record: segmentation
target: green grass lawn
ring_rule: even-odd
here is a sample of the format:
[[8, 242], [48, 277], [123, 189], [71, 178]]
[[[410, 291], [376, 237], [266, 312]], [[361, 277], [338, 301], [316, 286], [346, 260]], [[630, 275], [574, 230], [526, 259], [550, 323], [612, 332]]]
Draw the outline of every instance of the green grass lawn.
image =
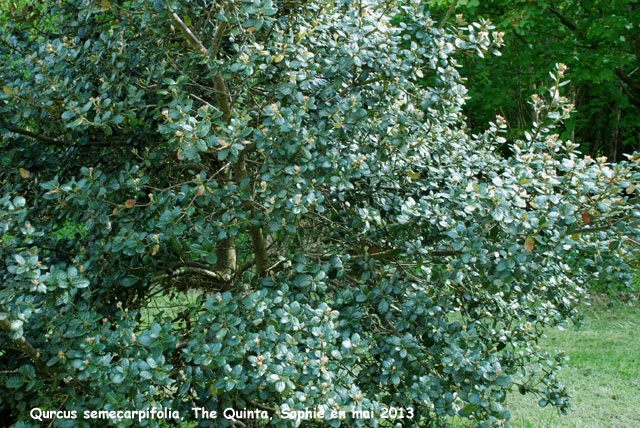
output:
[[522, 396], [516, 392], [509, 398], [508, 406], [512, 411], [513, 417], [511, 423], [515, 428], [540, 428], [555, 427], [588, 428], [640, 427], [640, 307], [616, 306], [608, 306], [603, 303], [595, 303], [590, 307], [585, 308], [585, 324], [577, 331], [572, 329], [558, 330], [550, 330], [540, 345], [550, 350], [557, 349], [564, 349], [570, 358], [568, 366], [561, 371], [560, 377], [571, 393], [573, 409], [566, 415], [560, 415], [552, 408], [540, 408], [535, 397], [527, 395]]

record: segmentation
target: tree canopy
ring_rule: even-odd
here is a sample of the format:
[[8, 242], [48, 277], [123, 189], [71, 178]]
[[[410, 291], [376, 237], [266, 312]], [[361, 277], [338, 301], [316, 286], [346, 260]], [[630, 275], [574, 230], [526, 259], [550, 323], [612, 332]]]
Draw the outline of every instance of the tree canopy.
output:
[[[470, 132], [462, 111], [467, 95], [460, 72], [459, 55], [494, 53], [502, 38], [487, 21], [450, 27], [433, 20], [421, 1], [132, 0], [128, 2], [63, 0], [12, 11], [0, 35], [0, 184], [0, 276], [0, 405], [19, 427], [40, 425], [29, 418], [29, 408], [78, 410], [171, 408], [193, 418], [191, 409], [258, 408], [269, 412], [268, 426], [287, 427], [300, 423], [283, 416], [288, 409], [326, 408], [325, 426], [440, 426], [455, 414], [489, 427], [506, 424], [510, 416], [503, 403], [510, 390], [539, 395], [541, 404], [567, 409], [568, 393], [555, 374], [564, 357], [543, 352], [535, 344], [545, 327], [579, 319], [576, 309], [589, 279], [628, 281], [630, 249], [639, 242], [637, 192], [639, 154], [618, 163], [581, 156], [575, 144], [556, 135], [574, 107], [562, 93], [566, 65], [552, 69], [548, 93], [530, 100], [535, 119], [521, 140], [505, 140], [505, 118], [498, 117], [477, 134]], [[375, 419], [329, 419], [330, 410], [373, 409]], [[200, 426], [262, 426], [262, 422], [241, 419], [198, 420]], [[412, 408], [412, 418], [383, 419], [380, 408]], [[101, 421], [55, 419], [52, 426], [98, 426]], [[173, 299], [176, 307], [150, 311], [160, 294]], [[119, 426], [140, 424], [128, 419], [112, 422]], [[305, 427], [321, 426], [322, 420], [303, 421]], [[184, 298], [192, 289], [201, 292], [196, 299]], [[140, 422], [157, 427], [157, 419]]]
[[567, 78], [572, 81], [563, 92], [576, 106], [576, 112], [563, 126], [561, 133], [581, 144], [580, 151], [594, 157], [605, 155], [614, 160], [624, 159], [623, 155], [640, 149], [638, 117], [640, 113], [640, 9], [636, 0], [556, 0], [552, 1], [474, 0], [430, 0], [434, 16], [443, 17], [451, 7], [456, 20], [473, 22], [481, 18], [490, 19], [504, 35], [505, 46], [501, 56], [467, 57], [463, 60], [463, 73], [468, 79], [470, 99], [465, 108], [472, 129], [481, 129], [498, 112], [507, 119], [509, 135], [521, 137], [533, 118], [527, 102], [531, 94], [547, 92], [548, 71], [557, 61], [568, 65]]

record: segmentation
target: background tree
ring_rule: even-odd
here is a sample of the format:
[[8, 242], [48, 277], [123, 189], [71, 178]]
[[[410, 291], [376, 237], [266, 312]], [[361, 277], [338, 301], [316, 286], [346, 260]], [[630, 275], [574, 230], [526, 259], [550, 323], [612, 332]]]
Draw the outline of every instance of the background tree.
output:
[[[623, 153], [630, 153], [639, 148], [640, 82], [638, 70], [640, 54], [640, 10], [636, 1], [563, 0], [559, 1], [514, 1], [492, 0], [488, 1], [464, 0], [455, 2], [436, 0], [432, 2], [434, 16], [440, 20], [453, 5], [452, 15], [463, 14], [462, 20], [472, 22], [481, 18], [490, 19], [504, 35], [505, 46], [501, 56], [490, 56], [486, 58], [468, 57], [464, 60], [464, 74], [468, 79], [470, 99], [465, 109], [473, 130], [480, 130], [497, 113], [507, 118], [510, 136], [520, 138], [533, 118], [527, 103], [531, 94], [547, 91], [548, 71], [556, 62], [566, 63], [569, 67], [567, 76], [572, 82], [565, 90], [566, 94], [576, 106], [576, 114], [564, 124], [564, 136], [580, 143], [582, 151], [593, 156], [605, 155], [614, 160], [623, 159]], [[455, 15], [448, 22], [455, 24]]]
[[[512, 387], [565, 410], [568, 396], [555, 374], [564, 357], [543, 352], [534, 345], [545, 327], [576, 318], [584, 282], [596, 276], [628, 280], [628, 244], [637, 245], [638, 206], [632, 201], [638, 176], [638, 155], [618, 164], [578, 156], [574, 145], [553, 134], [572, 107], [560, 93], [565, 66], [556, 67], [548, 93], [531, 101], [537, 122], [522, 138], [509, 145], [511, 157], [501, 155], [507, 123], [500, 117], [481, 134], [470, 134], [461, 111], [467, 94], [453, 53], [488, 53], [500, 39], [485, 22], [449, 30], [439, 29], [418, 1], [398, 6], [394, 1], [277, 3], [269, 0], [92, 2], [67, 0], [11, 11], [0, 38], [1, 199], [0, 378], [3, 405], [21, 427], [32, 425], [26, 409], [144, 409], [164, 405], [191, 417], [190, 407], [267, 409], [276, 427], [296, 425], [283, 417], [283, 410], [319, 407], [373, 409], [376, 419], [351, 421], [327, 420], [327, 425], [440, 426], [454, 413], [493, 427], [510, 419], [502, 404]], [[200, 426], [259, 426], [264, 423], [247, 420], [201, 420]], [[158, 311], [149, 310], [158, 295], [168, 296], [181, 306]], [[404, 407], [404, 419], [383, 419], [381, 407]], [[100, 421], [52, 421], [53, 426], [95, 426]], [[203, 291], [196, 299], [181, 298], [190, 288]]]

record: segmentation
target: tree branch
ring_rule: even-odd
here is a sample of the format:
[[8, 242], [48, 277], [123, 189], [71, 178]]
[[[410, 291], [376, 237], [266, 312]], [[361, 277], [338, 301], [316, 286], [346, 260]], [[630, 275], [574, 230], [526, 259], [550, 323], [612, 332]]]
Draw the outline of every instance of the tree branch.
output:
[[[225, 272], [225, 275], [233, 275], [237, 270], [237, 261], [235, 247], [235, 237], [229, 236], [221, 242], [216, 250], [217, 262], [217, 268], [219, 272]], [[223, 78], [219, 72], [213, 78], [213, 82], [217, 104], [222, 112], [222, 119], [225, 123], [229, 122], [232, 116], [231, 101], [230, 95]], [[172, 20], [178, 27], [190, 45], [202, 55], [208, 56], [207, 50], [202, 43], [177, 14], [172, 12], [170, 16]], [[213, 53], [217, 54], [222, 37], [227, 27], [227, 22], [220, 22], [214, 37]], [[231, 169], [225, 169], [221, 180], [225, 182], [229, 182], [233, 181], [233, 174]], [[231, 3], [230, 4], [226, 7], [230, 7]]]
[[[223, 114], [222, 118], [224, 122], [228, 122], [232, 116], [232, 112], [230, 104], [230, 95], [223, 79], [219, 72], [213, 77], [213, 81], [217, 102]], [[178, 27], [191, 46], [203, 55], [208, 56], [207, 50], [201, 41], [197, 37], [174, 11], [170, 16], [172, 20]], [[222, 38], [228, 24], [224, 21], [219, 23], [218, 27], [214, 36], [211, 58], [216, 58]], [[228, 10], [230, 5], [225, 9]]]
[[172, 20], [178, 27], [192, 47], [199, 51], [201, 54], [205, 55], [207, 54], [207, 50], [197, 37], [193, 33], [177, 14], [174, 12], [170, 13], [170, 17]]
[[625, 237], [628, 243], [637, 248], [640, 248], [640, 242], [637, 241], [629, 237]]
[[161, 283], [166, 280], [175, 278], [189, 274], [197, 274], [206, 276], [215, 280], [219, 282], [226, 283], [231, 281], [231, 276], [227, 273], [215, 272], [204, 268], [194, 267], [181, 267], [171, 272], [154, 276], [152, 279], [152, 284], [157, 284]]
[[[252, 241], [256, 267], [258, 275], [262, 276], [266, 274], [267, 270], [268, 254], [262, 229], [254, 226], [250, 228], [250, 234]], [[213, 78], [213, 82], [217, 104], [222, 112], [222, 120], [228, 123], [232, 116], [231, 97], [222, 75], [218, 72]], [[191, 46], [204, 55], [207, 55], [207, 51], [202, 42], [192, 32], [176, 13], [171, 13], [172, 20], [179, 28]], [[232, 243], [226, 240], [222, 243], [225, 248], [218, 251], [219, 270], [223, 271], [228, 270], [236, 271], [235, 256], [231, 257], [229, 253]], [[254, 150], [258, 145], [254, 142], [245, 146], [236, 165], [235, 180], [238, 185], [246, 176], [246, 166], [242, 156]], [[216, 58], [223, 35], [227, 28], [228, 23], [224, 21], [219, 23], [214, 37], [211, 56]], [[245, 208], [250, 208], [250, 201], [244, 201]], [[228, 12], [231, 4], [229, 3], [224, 10]]]
[[[34, 363], [36, 368], [42, 373], [52, 377], [55, 375], [55, 371], [46, 365], [46, 364], [40, 357], [40, 352], [23, 337], [16, 339], [11, 339], [17, 347], [29, 357]], [[6, 332], [9, 336], [11, 338], [12, 331], [10, 322], [7, 320], [0, 320], [0, 328]]]
[[618, 223], [623, 222], [631, 217], [631, 214], [625, 216], [610, 223], [599, 226], [596, 226], [581, 228], [570, 233], [574, 234], [578, 234], [591, 233], [605, 231], [609, 229], [613, 226]]
[[[252, 242], [252, 246], [254, 254], [254, 258], [257, 274], [262, 277], [267, 273], [268, 253], [262, 229], [257, 226], [250, 226], [249, 230]], [[246, 163], [244, 159], [245, 151], [243, 150], [235, 167], [235, 180], [238, 187], [247, 175], [246, 168]], [[255, 215], [255, 210], [252, 205], [250, 200], [245, 200], [242, 202], [243, 208], [250, 212], [253, 218]]]
[[579, 29], [578, 28], [574, 23], [570, 21], [563, 15], [558, 11], [555, 9], [551, 7], [552, 8], [549, 8], [550, 12], [556, 16], [564, 26], [575, 32]]
[[[212, 47], [212, 53], [211, 55], [214, 60], [217, 56], [224, 32], [226, 31], [228, 24], [227, 20], [219, 23], [214, 36]], [[225, 8], [225, 13], [230, 12], [231, 4], [229, 2]]]
[[14, 133], [30, 137], [41, 141], [60, 146], [67, 144], [65, 141], [60, 140], [30, 131], [24, 129], [18, 128], [8, 124], [3, 124], [2, 127]]
[[454, 1], [447, 11], [446, 15], [445, 16], [439, 24], [437, 29], [441, 30], [449, 19], [458, 2], [458, 0], [454, 0]]
[[278, 410], [272, 407], [267, 406], [253, 401], [247, 398], [242, 397], [244, 398], [242, 399], [252, 406], [272, 413], [275, 414], [279, 411]]
[[618, 68], [614, 71], [619, 80], [627, 86], [629, 98], [632, 103], [640, 108], [640, 96], [637, 95], [640, 93], [640, 85], [634, 82], [622, 69]]
[[219, 107], [223, 114], [221, 119], [226, 123], [231, 119], [232, 115], [232, 111], [230, 103], [230, 95], [223, 78], [219, 72], [213, 78], [213, 82], [215, 90], [216, 98]]
[[[5, 128], [11, 132], [25, 136], [57, 146], [61, 147], [66, 146], [70, 146], [75, 144], [69, 141], [60, 140], [21, 128], [18, 128], [9, 124], [0, 124], [0, 128]], [[112, 142], [104, 141], [90, 141], [83, 145], [85, 146], [98, 147], [104, 147], [125, 145], [119, 141]]]

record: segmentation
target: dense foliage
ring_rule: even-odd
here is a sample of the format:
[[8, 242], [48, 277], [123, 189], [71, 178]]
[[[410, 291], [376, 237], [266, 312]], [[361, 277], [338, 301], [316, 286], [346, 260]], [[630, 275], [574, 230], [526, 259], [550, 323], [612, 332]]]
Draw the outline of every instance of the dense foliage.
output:
[[489, 56], [485, 59], [468, 57], [464, 60], [463, 74], [469, 78], [467, 84], [471, 98], [465, 109], [473, 129], [479, 129], [498, 112], [507, 119], [510, 136], [521, 136], [533, 118], [527, 102], [531, 94], [547, 91], [548, 71], [557, 62], [567, 63], [568, 67], [567, 77], [572, 82], [564, 91], [578, 110], [561, 130], [569, 137], [582, 145], [580, 150], [593, 156], [607, 155], [612, 160], [622, 159], [624, 154], [640, 149], [640, 124], [637, 119], [640, 113], [640, 8], [636, 0], [557, 0], [553, 1], [505, 0], [430, 0], [434, 17], [444, 17], [451, 6], [455, 3], [449, 22], [453, 24], [458, 20], [473, 22], [481, 18], [490, 19], [504, 35], [505, 46], [501, 56]]
[[[295, 426], [283, 414], [288, 408], [374, 409], [375, 419], [327, 420], [324, 426], [434, 426], [457, 414], [487, 427], [508, 424], [509, 412], [502, 404], [510, 390], [540, 395], [540, 403], [567, 409], [567, 393], [555, 375], [564, 357], [541, 352], [535, 343], [545, 327], [575, 319], [586, 279], [628, 280], [628, 244], [637, 243], [639, 211], [634, 199], [640, 155], [616, 164], [579, 155], [574, 144], [554, 134], [573, 107], [560, 92], [566, 67], [558, 64], [545, 96], [530, 102], [537, 118], [523, 138], [510, 144], [504, 137], [506, 122], [499, 117], [477, 136], [468, 132], [462, 112], [466, 94], [455, 55], [490, 54], [501, 37], [485, 22], [448, 30], [430, 18], [420, 1], [399, 5], [392, 1], [168, 1], [134, 0], [129, 2], [65, 0], [13, 11], [0, 36], [0, 184], [0, 258], [0, 395], [4, 413], [19, 421], [14, 426], [40, 426], [29, 418], [29, 408], [76, 410], [171, 408], [192, 419], [191, 409], [258, 408], [269, 412], [272, 427]], [[382, 420], [379, 409], [390, 406], [414, 409], [413, 419]], [[200, 419], [200, 426], [262, 426], [260, 421]], [[97, 426], [99, 421], [55, 419], [52, 426]], [[177, 305], [165, 310], [148, 310], [160, 294]], [[203, 291], [196, 300], [182, 298], [190, 289]], [[322, 426], [320, 421], [308, 420], [304, 427]], [[125, 418], [118, 425], [140, 424]]]

